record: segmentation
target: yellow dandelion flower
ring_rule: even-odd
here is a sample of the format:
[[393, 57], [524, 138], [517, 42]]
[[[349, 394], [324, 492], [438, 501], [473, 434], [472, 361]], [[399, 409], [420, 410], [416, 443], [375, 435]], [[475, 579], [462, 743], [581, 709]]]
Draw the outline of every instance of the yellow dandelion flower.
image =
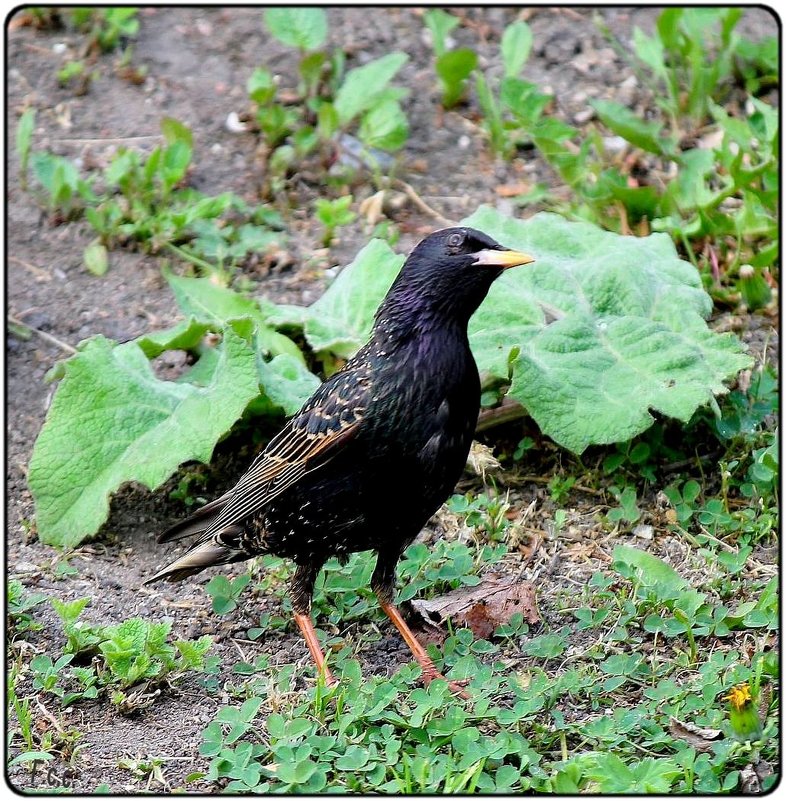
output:
[[729, 720], [732, 736], [739, 741], [749, 741], [759, 739], [762, 735], [762, 727], [754, 701], [750, 685], [745, 681], [732, 688], [724, 698], [730, 703], [729, 714]]
[[750, 686], [746, 681], [733, 687], [730, 691], [728, 695], [724, 696], [724, 699], [729, 701], [734, 710], [741, 711], [747, 703], [752, 702], [752, 696]]

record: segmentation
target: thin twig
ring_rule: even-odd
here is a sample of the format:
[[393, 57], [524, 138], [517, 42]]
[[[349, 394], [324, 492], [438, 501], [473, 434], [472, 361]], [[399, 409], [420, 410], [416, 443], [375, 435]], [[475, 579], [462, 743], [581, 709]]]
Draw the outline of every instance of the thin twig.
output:
[[[506, 480], [508, 484], [513, 484], [517, 486], [528, 483], [548, 484], [552, 479], [546, 476], [523, 474], [509, 476]], [[599, 497], [605, 497], [605, 491], [579, 484], [573, 484], [570, 489], [579, 491]]]
[[196, 256], [169, 242], [165, 242], [163, 245], [175, 253], [181, 258], [197, 266], [212, 272], [214, 272], [218, 269], [216, 265], [213, 265], [206, 261]]
[[56, 346], [65, 352], [73, 355], [78, 351], [70, 345], [39, 329], [32, 327], [10, 314], [8, 314], [7, 320], [13, 324], [30, 331], [51, 344]]
[[51, 280], [51, 275], [46, 270], [13, 255], [9, 255], [8, 260], [19, 264], [27, 269], [34, 274], [43, 279], [47, 280]]
[[722, 449], [717, 449], [704, 455], [697, 455], [690, 458], [677, 461], [663, 465], [661, 469], [664, 473], [674, 472], [701, 462], [713, 461], [724, 452]]
[[48, 48], [43, 47], [29, 43], [24, 43], [23, 47], [26, 49], [36, 53], [42, 54], [47, 56], [53, 58], [57, 57], [57, 54], [52, 50]]
[[59, 144], [88, 144], [121, 143], [163, 138], [163, 134], [156, 134], [152, 135], [143, 135], [123, 137], [95, 138], [64, 138], [52, 140]]
[[248, 663], [248, 659], [237, 639], [231, 638], [230, 637], [230, 641], [235, 648], [238, 652], [240, 656], [242, 661]]
[[394, 185], [401, 188], [405, 193], [420, 210], [432, 217], [445, 226], [450, 227], [456, 225], [456, 222], [448, 219], [431, 207], [423, 200], [409, 183], [397, 178], [393, 182]]
[[38, 707], [42, 714], [46, 717], [59, 733], [63, 734], [63, 727], [61, 724], [43, 704], [38, 697], [36, 699], [36, 703]]
[[479, 415], [476, 427], [476, 432], [481, 432], [493, 427], [516, 420], [520, 419], [527, 416], [527, 411], [522, 405], [511, 399], [506, 397], [500, 406], [483, 410]]

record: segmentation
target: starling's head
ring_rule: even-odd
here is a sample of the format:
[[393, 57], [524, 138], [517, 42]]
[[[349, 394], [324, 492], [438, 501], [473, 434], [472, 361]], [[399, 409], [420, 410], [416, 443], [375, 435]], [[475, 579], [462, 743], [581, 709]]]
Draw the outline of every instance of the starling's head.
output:
[[389, 295], [390, 302], [382, 306], [409, 307], [416, 315], [427, 308], [446, 312], [449, 317], [466, 322], [485, 297], [492, 283], [505, 269], [535, 261], [531, 255], [505, 248], [481, 231], [467, 227], [455, 227], [434, 232], [421, 241], [410, 254]]
[[419, 271], [434, 272], [453, 271], [453, 280], [459, 280], [462, 273], [468, 270], [477, 271], [493, 281], [504, 269], [533, 262], [534, 258], [527, 254], [505, 248], [481, 231], [467, 227], [455, 227], [438, 231], [430, 235], [420, 242], [413, 251], [408, 260], [418, 266]]

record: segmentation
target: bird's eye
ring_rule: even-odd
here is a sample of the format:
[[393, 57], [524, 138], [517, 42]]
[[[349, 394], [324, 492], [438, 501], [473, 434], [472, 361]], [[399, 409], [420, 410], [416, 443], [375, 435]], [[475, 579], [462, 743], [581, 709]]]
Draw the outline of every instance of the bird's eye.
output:
[[463, 234], [459, 232], [455, 232], [450, 235], [448, 239], [448, 243], [449, 247], [454, 248], [460, 247], [463, 243], [465, 238]]

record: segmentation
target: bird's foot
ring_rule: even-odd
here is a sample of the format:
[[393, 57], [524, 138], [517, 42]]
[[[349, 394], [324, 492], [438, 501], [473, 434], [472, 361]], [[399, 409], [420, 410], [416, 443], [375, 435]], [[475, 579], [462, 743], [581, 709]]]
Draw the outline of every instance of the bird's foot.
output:
[[339, 686], [339, 682], [326, 667], [324, 669], [323, 678], [325, 686], [330, 689], [333, 689]]
[[466, 699], [472, 698], [463, 688], [469, 680], [449, 680], [436, 669], [434, 663], [407, 624], [398, 609], [387, 599], [387, 595], [381, 594], [380, 599], [380, 605], [399, 631], [412, 652], [415, 659], [422, 669], [421, 682], [426, 686], [435, 679], [440, 679], [446, 681], [452, 693], [457, 696]]
[[422, 669], [421, 680], [426, 688], [434, 679], [440, 679], [446, 682], [450, 690], [453, 694], [466, 700], [470, 700], [472, 696], [464, 689], [469, 683], [469, 679], [453, 680], [448, 679], [436, 669], [433, 664], [429, 665], [421, 665]]

